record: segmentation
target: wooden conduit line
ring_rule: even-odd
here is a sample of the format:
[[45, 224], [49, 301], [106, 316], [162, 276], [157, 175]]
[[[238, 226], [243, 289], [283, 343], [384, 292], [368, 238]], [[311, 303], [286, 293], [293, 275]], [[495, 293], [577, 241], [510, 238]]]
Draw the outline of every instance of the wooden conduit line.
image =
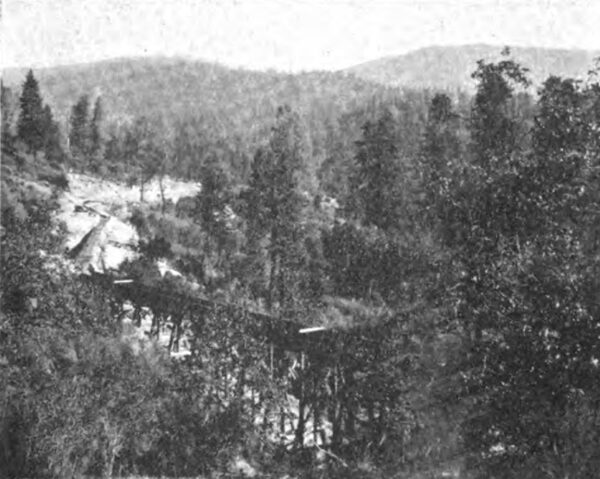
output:
[[[297, 447], [304, 448], [304, 436], [308, 418], [313, 417], [312, 431], [315, 447], [347, 467], [346, 463], [336, 453], [341, 434], [349, 427], [344, 418], [354, 414], [349, 400], [345, 376], [353, 366], [349, 362], [355, 353], [353, 346], [356, 342], [381, 345], [389, 326], [389, 321], [397, 321], [397, 317], [388, 318], [379, 324], [347, 330], [330, 328], [323, 326], [305, 325], [298, 321], [284, 318], [285, 313], [297, 319], [303, 311], [285, 311], [279, 316], [251, 310], [241, 305], [212, 300], [193, 293], [166, 291], [160, 287], [129, 279], [118, 279], [104, 275], [97, 275], [93, 280], [101, 282], [119, 302], [131, 301], [137, 308], [148, 307], [158, 316], [176, 318], [172, 327], [169, 347], [177, 347], [184, 328], [183, 324], [186, 316], [218, 310], [240, 314], [249, 321], [245, 325], [248, 334], [268, 343], [269, 350], [264, 354], [272, 378], [286, 373], [286, 358], [284, 350], [300, 354], [301, 367], [299, 374], [291, 379], [290, 387], [294, 388], [294, 382], [299, 392], [299, 423], [293, 426], [296, 438], [294, 442]], [[322, 413], [331, 421], [334, 435], [331, 439], [331, 452], [316, 444], [320, 429]], [[323, 393], [323, 381], [332, 381], [330, 393]], [[157, 315], [153, 308], [160, 304], [162, 312]], [[243, 384], [245, 373], [240, 370], [240, 379]], [[370, 337], [365, 337], [364, 329], [371, 331]], [[284, 412], [280, 411], [282, 421]], [[324, 399], [318, 399], [324, 394]]]

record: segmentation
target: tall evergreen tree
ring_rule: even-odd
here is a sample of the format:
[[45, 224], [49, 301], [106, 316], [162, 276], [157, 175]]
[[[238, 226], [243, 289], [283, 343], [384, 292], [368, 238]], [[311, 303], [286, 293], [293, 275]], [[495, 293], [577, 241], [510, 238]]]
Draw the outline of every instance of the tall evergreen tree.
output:
[[365, 225], [373, 225], [383, 229], [388, 230], [396, 225], [399, 218], [400, 180], [401, 167], [395, 131], [396, 127], [394, 118], [388, 109], [376, 122], [369, 121], [364, 124], [361, 140], [357, 142], [357, 152], [355, 158], [355, 167], [352, 179], [351, 197], [348, 201]]
[[91, 135], [89, 115], [89, 99], [87, 95], [83, 95], [73, 107], [71, 111], [69, 141], [71, 153], [76, 157], [81, 158], [85, 158], [91, 153]]
[[509, 106], [516, 87], [525, 87], [529, 85], [527, 77], [527, 70], [508, 58], [510, 51], [506, 48], [502, 55], [507, 58], [497, 63], [487, 63], [482, 60], [478, 61], [478, 66], [472, 77], [479, 83], [474, 100], [471, 115], [471, 126], [472, 148], [476, 164], [486, 169], [493, 168], [495, 164], [504, 165], [517, 145], [517, 124], [510, 111]]
[[95, 157], [101, 153], [103, 149], [102, 124], [104, 115], [101, 97], [98, 97], [95, 102], [90, 128], [90, 132], [91, 154]]
[[257, 152], [252, 165], [247, 215], [250, 241], [256, 245], [266, 239], [267, 262], [269, 266], [267, 286], [267, 307], [272, 308], [277, 304], [281, 307], [285, 305], [289, 299], [288, 282], [293, 265], [297, 258], [297, 249], [301, 243], [299, 227], [303, 201], [303, 197], [299, 187], [299, 178], [305, 163], [304, 152], [298, 118], [288, 106], [278, 108], [275, 126], [273, 127], [268, 147]]
[[12, 121], [14, 112], [12, 106], [12, 92], [9, 88], [4, 86], [4, 82], [0, 81], [0, 106], [1, 130], [2, 140], [3, 144], [11, 141], [13, 137], [12, 132]]
[[533, 148], [539, 156], [550, 156], [567, 152], [582, 151], [585, 147], [585, 118], [582, 117], [581, 110], [584, 105], [585, 97], [578, 90], [576, 82], [570, 79], [564, 79], [552, 76], [545, 81], [541, 90], [538, 104], [539, 112], [535, 119], [535, 126], [533, 130]]
[[161, 145], [158, 139], [157, 128], [147, 117], [140, 117], [130, 127], [126, 128], [122, 146], [121, 155], [122, 159], [127, 163], [127, 168], [130, 173], [129, 182], [133, 184], [137, 183], [140, 188], [140, 201], [144, 202], [144, 193], [147, 183], [160, 173], [161, 167], [165, 160], [165, 145]]
[[220, 217], [224, 210], [230, 199], [230, 179], [220, 164], [218, 157], [212, 155], [207, 162], [201, 167], [202, 188], [198, 196], [199, 209], [198, 214], [201, 223], [207, 234], [205, 246], [206, 254], [210, 251], [211, 244], [219, 244], [219, 239], [223, 232], [224, 224]]
[[459, 122], [458, 115], [454, 112], [451, 99], [445, 94], [438, 94], [433, 97], [429, 109], [428, 118], [421, 148], [421, 159], [423, 166], [422, 176], [423, 186], [427, 196], [425, 205], [433, 215], [439, 213], [436, 208], [448, 193], [452, 174], [460, 157]]
[[29, 70], [24, 83], [20, 100], [20, 115], [17, 127], [17, 132], [18, 138], [26, 144], [30, 152], [34, 153], [42, 149], [44, 145], [44, 131], [45, 121], [42, 100], [39, 89], [39, 85], [33, 74], [32, 70]]
[[43, 147], [45, 154], [47, 160], [54, 162], [62, 162], [64, 158], [64, 153], [61, 144], [59, 124], [54, 120], [50, 107], [47, 104], [44, 108], [44, 143]]
[[531, 152], [520, 151], [513, 133], [520, 127], [508, 108], [516, 85], [525, 83], [522, 67], [507, 60], [492, 64], [480, 63], [476, 76], [479, 81], [471, 128], [474, 168], [466, 168], [462, 179], [453, 183], [447, 211], [440, 219], [457, 233], [446, 245], [450, 247], [458, 275], [453, 279], [457, 319], [466, 344], [457, 390], [467, 393], [470, 410], [463, 423], [463, 440], [481, 477], [538, 477], [541, 470], [553, 477], [592, 477], [599, 462], [598, 447], [598, 382], [594, 380], [598, 367], [590, 365], [597, 347], [590, 339], [598, 327], [596, 293], [598, 264], [597, 241], [587, 242], [594, 224], [598, 225], [597, 173], [585, 163], [598, 159], [593, 113], [600, 89], [593, 87], [583, 90], [570, 80], [549, 79], [540, 92]]

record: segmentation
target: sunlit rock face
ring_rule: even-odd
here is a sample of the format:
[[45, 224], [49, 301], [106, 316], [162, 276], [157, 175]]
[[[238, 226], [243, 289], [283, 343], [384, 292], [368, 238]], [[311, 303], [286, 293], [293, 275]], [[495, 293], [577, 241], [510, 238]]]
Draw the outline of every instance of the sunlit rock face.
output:
[[[130, 221], [133, 210], [141, 205], [139, 188], [80, 174], [70, 173], [69, 178], [69, 191], [63, 193], [59, 199], [59, 211], [56, 216], [58, 221], [65, 225], [66, 229], [65, 249], [69, 252], [70, 257], [82, 271], [87, 272], [91, 269], [97, 272], [105, 272], [116, 269], [125, 261], [134, 259], [138, 256], [137, 249], [140, 237]], [[200, 183], [191, 183], [163, 178], [163, 192], [165, 201], [176, 202], [183, 197], [195, 197], [201, 189]], [[144, 205], [148, 206], [160, 204], [163, 200], [159, 184], [156, 179], [145, 186]]]
[[93, 270], [97, 272], [104, 272], [116, 269], [125, 261], [135, 259], [138, 255], [135, 249], [139, 239], [134, 227], [114, 217], [100, 218], [98, 223], [85, 235], [77, 245], [70, 250], [70, 255], [83, 271]]

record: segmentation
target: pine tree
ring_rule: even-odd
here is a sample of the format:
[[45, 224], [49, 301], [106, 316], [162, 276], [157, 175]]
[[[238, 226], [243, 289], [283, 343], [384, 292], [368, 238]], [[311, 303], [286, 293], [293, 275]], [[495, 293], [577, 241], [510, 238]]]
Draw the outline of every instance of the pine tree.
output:
[[458, 133], [459, 125], [458, 116], [453, 110], [451, 99], [445, 94], [436, 94], [432, 100], [430, 105], [426, 127], [421, 148], [421, 160], [423, 164], [422, 181], [427, 196], [425, 205], [434, 215], [438, 202], [444, 198], [450, 185], [452, 173], [460, 156], [460, 143]]
[[[525, 87], [529, 85], [527, 77], [527, 70], [508, 58], [496, 63], [486, 63], [480, 59], [476, 71], [471, 75], [478, 83], [478, 87], [471, 113], [471, 126], [472, 148], [476, 164], [486, 169], [494, 168], [494, 164], [502, 165], [506, 162], [517, 146], [517, 123], [508, 110], [509, 101], [513, 98], [515, 87]], [[506, 48], [503, 52], [503, 57], [508, 57], [510, 51]]]
[[98, 97], [95, 102], [94, 107], [90, 130], [91, 153], [95, 158], [102, 152], [103, 148], [102, 126], [103, 118], [103, 109], [101, 97]]
[[44, 108], [44, 143], [43, 147], [46, 159], [52, 162], [62, 162], [64, 158], [64, 153], [61, 144], [59, 124], [55, 121], [54, 121], [51, 109], [47, 104]]
[[[596, 358], [596, 343], [590, 339], [598, 328], [597, 299], [598, 244], [591, 233], [598, 220], [597, 173], [586, 165], [597, 158], [594, 110], [600, 89], [595, 85], [583, 90], [572, 81], [550, 78], [541, 89], [532, 137], [533, 151], [523, 154], [514, 136], [519, 122], [508, 112], [514, 85], [526, 82], [520, 67], [510, 61], [480, 65], [476, 77], [479, 81], [471, 131], [475, 168], [465, 170], [464, 178], [454, 186], [450, 203], [456, 208], [443, 217], [449, 229], [456, 228], [461, 234], [450, 245], [459, 276], [451, 281], [458, 286], [456, 304], [466, 347], [461, 368], [461, 388], [468, 396], [469, 411], [463, 423], [463, 443], [478, 463], [480, 477], [534, 477], [543, 469], [558, 477], [593, 477], [598, 463], [598, 403], [597, 368], [590, 366], [590, 358]], [[502, 453], [490, 453], [500, 446]]]
[[71, 153], [78, 158], [84, 158], [88, 157], [91, 151], [91, 135], [89, 117], [89, 99], [87, 95], [83, 95], [73, 107], [71, 112], [70, 125], [69, 141]]
[[546, 157], [567, 152], [582, 151], [585, 146], [585, 125], [589, 123], [582, 118], [581, 111], [585, 102], [584, 96], [578, 90], [577, 82], [571, 79], [564, 79], [552, 76], [545, 81], [541, 90], [538, 106], [539, 110], [535, 120], [535, 126], [533, 130], [533, 147], [537, 155], [541, 157]]
[[18, 138], [26, 144], [30, 152], [34, 153], [42, 149], [44, 144], [44, 114], [40, 92], [38, 83], [33, 74], [32, 70], [29, 70], [24, 83], [20, 100], [21, 111], [17, 127], [17, 132]]
[[400, 180], [400, 163], [395, 131], [395, 120], [390, 112], [386, 111], [376, 122], [367, 121], [364, 126], [361, 140], [357, 142], [357, 152], [355, 158], [355, 167], [351, 183], [351, 197], [348, 202], [353, 208], [365, 225], [373, 225], [386, 230], [392, 228], [398, 220], [398, 207]]
[[288, 106], [278, 108], [276, 122], [267, 148], [258, 150], [253, 162], [250, 183], [250, 191], [248, 203], [248, 217], [249, 239], [251, 243], [257, 244], [262, 240], [267, 240], [266, 261], [269, 266], [267, 286], [267, 307], [272, 308], [276, 303], [281, 307], [286, 304], [290, 296], [290, 276], [298, 256], [298, 248], [301, 244], [299, 233], [299, 227], [303, 204], [299, 183], [305, 163], [304, 152], [298, 118]]
[[199, 210], [198, 212], [200, 221], [207, 234], [206, 251], [210, 252], [210, 245], [214, 240], [218, 240], [223, 227], [223, 223], [218, 217], [230, 200], [230, 179], [222, 167], [217, 157], [213, 155], [201, 168], [202, 188], [198, 196]]
[[12, 121], [14, 113], [13, 104], [13, 94], [11, 90], [4, 86], [3, 82], [0, 81], [0, 106], [1, 128], [1, 136], [3, 145], [11, 143], [13, 139], [12, 128]]
[[131, 127], [126, 127], [121, 150], [121, 157], [127, 164], [127, 169], [130, 173], [128, 180], [131, 185], [138, 183], [140, 190], [140, 201], [144, 202], [144, 193], [146, 185], [160, 172], [165, 160], [165, 145], [161, 145], [157, 138], [158, 138], [156, 126], [151, 123], [146, 117], [139, 117]]

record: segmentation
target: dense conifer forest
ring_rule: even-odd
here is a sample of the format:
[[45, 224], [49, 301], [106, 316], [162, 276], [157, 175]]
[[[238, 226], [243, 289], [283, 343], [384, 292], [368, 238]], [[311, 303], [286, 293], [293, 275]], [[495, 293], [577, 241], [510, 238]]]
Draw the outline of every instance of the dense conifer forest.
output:
[[[57, 113], [44, 98], [35, 72], [29, 71], [18, 87], [1, 86], [2, 121], [0, 347], [0, 477], [81, 477], [460, 478], [591, 478], [600, 466], [600, 306], [598, 302], [600, 257], [600, 87], [596, 70], [585, 80], [553, 76], [532, 87], [529, 71], [506, 51], [495, 60], [481, 60], [473, 65], [474, 92], [423, 90], [376, 85], [356, 77], [318, 76], [318, 93], [306, 91], [314, 83], [286, 78], [283, 97], [297, 100], [235, 111], [237, 95], [225, 88], [223, 98], [189, 103], [172, 91], [169, 98], [198, 109], [192, 113], [146, 106], [121, 115], [113, 97], [97, 90], [77, 91]], [[86, 243], [65, 252], [66, 227], [56, 216], [76, 174], [136, 188], [139, 198], [128, 219], [139, 238], [134, 256], [114, 270], [77, 269], [73, 262]], [[167, 179], [200, 182], [198, 194], [169, 201]], [[144, 318], [152, 318], [145, 340], [132, 339]], [[160, 202], [147, 199], [151, 182], [160, 186]], [[170, 263], [178, 274], [162, 274], [158, 264]], [[148, 82], [169, 81], [143, 73]], [[167, 333], [168, 345], [157, 339]]]

